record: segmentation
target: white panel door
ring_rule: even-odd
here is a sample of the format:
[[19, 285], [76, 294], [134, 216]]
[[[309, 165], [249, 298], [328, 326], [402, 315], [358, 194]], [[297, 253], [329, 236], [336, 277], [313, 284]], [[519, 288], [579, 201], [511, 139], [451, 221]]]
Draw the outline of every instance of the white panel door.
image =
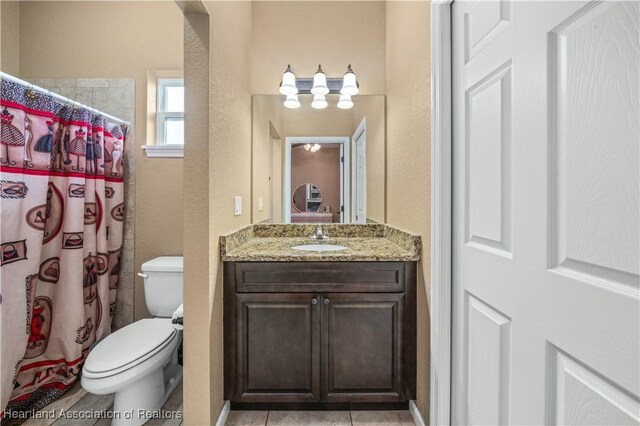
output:
[[452, 10], [453, 58], [453, 315], [452, 422], [458, 424], [639, 424], [640, 420], [640, 42], [640, 2], [546, 2], [504, 1], [454, 1]]
[[366, 223], [366, 117], [361, 121], [352, 138], [352, 156], [353, 160], [352, 169], [353, 176], [352, 185], [352, 196], [353, 204], [352, 223], [358, 223], [362, 224]]
[[283, 223], [282, 206], [283, 187], [282, 176], [282, 140], [270, 138], [271, 150], [270, 188], [270, 219], [271, 223]]
[[349, 164], [347, 162], [345, 166], [345, 145], [341, 143], [340, 148], [340, 223], [348, 223], [349, 216], [345, 216], [345, 199], [346, 177], [349, 174], [348, 167], [345, 167]]

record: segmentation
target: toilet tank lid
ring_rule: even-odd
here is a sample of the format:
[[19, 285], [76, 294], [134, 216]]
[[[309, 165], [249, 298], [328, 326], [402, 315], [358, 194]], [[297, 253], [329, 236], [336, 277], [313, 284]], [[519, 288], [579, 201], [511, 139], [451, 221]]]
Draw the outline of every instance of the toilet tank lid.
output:
[[167, 272], [183, 272], [183, 256], [161, 256], [150, 260], [142, 264], [141, 271], [148, 272], [158, 271]]

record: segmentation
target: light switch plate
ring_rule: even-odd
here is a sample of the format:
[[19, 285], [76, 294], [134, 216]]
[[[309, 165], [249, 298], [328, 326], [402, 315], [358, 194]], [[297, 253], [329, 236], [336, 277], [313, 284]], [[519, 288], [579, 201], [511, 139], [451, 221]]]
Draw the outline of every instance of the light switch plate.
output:
[[262, 211], [264, 207], [263, 204], [263, 197], [259, 196], [261, 197], [258, 197], [258, 206], [257, 210], [260, 211]]
[[234, 215], [237, 216], [242, 214], [242, 197], [240, 196], [235, 196], [234, 199]]

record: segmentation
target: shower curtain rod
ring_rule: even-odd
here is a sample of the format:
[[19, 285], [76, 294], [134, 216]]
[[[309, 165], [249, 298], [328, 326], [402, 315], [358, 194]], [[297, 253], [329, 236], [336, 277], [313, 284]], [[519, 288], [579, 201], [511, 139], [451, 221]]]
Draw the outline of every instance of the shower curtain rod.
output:
[[28, 87], [32, 90], [49, 95], [62, 102], [72, 104], [79, 107], [84, 108], [97, 114], [101, 115], [112, 122], [123, 124], [130, 127], [131, 123], [108, 114], [60, 95], [13, 76], [4, 72], [0, 71], [0, 78], [8, 80]]

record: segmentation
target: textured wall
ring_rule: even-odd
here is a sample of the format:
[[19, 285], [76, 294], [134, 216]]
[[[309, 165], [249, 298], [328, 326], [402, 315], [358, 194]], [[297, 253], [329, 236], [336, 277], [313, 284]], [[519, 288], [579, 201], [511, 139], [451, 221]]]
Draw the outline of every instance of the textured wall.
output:
[[11, 1], [1, 0], [0, 5], [0, 70], [15, 76], [19, 76], [19, 42], [20, 20], [20, 2], [16, 1]]
[[341, 77], [350, 62], [357, 74], [363, 94], [384, 94], [385, 87], [385, 3], [380, 1], [333, 2], [323, 1], [280, 2], [275, 1], [256, 1], [253, 6], [252, 61], [252, 94], [276, 94], [284, 70], [289, 62], [299, 77], [312, 77], [320, 62], [329, 77]]
[[[135, 224], [135, 269], [139, 269], [142, 263], [156, 256], [182, 254], [183, 232], [182, 159], [150, 159], [145, 157], [139, 146], [146, 143], [146, 98], [147, 70], [183, 69], [183, 15], [173, 2], [53, 2], [39, 1], [35, 2], [20, 2], [20, 77], [74, 78], [79, 77], [122, 78], [134, 78], [136, 82], [135, 105], [136, 109], [135, 148], [136, 171]], [[144, 300], [142, 279], [136, 276], [135, 303], [135, 319], [148, 316]], [[121, 94], [110, 91], [105, 96], [115, 98]]]
[[[193, 320], [194, 327], [198, 327], [200, 337], [193, 336], [189, 344], [192, 383], [185, 381], [185, 391], [194, 401], [185, 404], [186, 424], [215, 424], [223, 404], [223, 300], [222, 265], [219, 259], [219, 236], [250, 225], [251, 164], [251, 100], [250, 83], [251, 61], [251, 2], [221, 2], [206, 2], [210, 15], [210, 90], [209, 165], [209, 230], [209, 298], [191, 299], [191, 306], [197, 308], [198, 318]], [[234, 216], [234, 196], [241, 196], [243, 200], [243, 215]], [[211, 394], [210, 403], [197, 404], [202, 398], [199, 393]], [[204, 302], [208, 304], [208, 317], [200, 316]], [[210, 382], [206, 376], [195, 380], [195, 374], [203, 375], [206, 370], [210, 370]]]
[[[211, 419], [216, 416], [221, 396], [218, 391], [213, 401], [212, 371], [219, 375], [220, 359], [216, 358], [218, 352], [210, 352], [210, 346], [215, 333], [211, 333], [211, 293], [215, 287], [211, 277], [211, 263], [216, 256], [210, 247], [212, 242], [218, 236], [209, 231], [211, 220], [210, 212], [209, 189], [213, 183], [209, 181], [210, 159], [210, 135], [209, 122], [210, 112], [210, 29], [210, 18], [207, 14], [187, 13], [184, 21], [185, 61], [185, 107], [190, 113], [185, 116], [185, 133], [186, 141], [184, 163], [184, 180], [189, 183], [184, 186], [184, 215], [189, 219], [184, 221], [184, 235], [187, 242], [184, 246], [184, 310], [185, 314], [184, 347], [184, 371], [183, 381], [185, 425], [214, 424]], [[205, 9], [201, 2], [188, 1], [181, 3], [184, 9]], [[216, 412], [212, 412], [212, 402], [215, 406]], [[211, 361], [212, 354], [216, 362]]]
[[387, 41], [387, 199], [387, 221], [390, 225], [412, 233], [421, 235], [424, 248], [418, 276], [418, 334], [417, 405], [425, 419], [429, 416], [429, 309], [428, 296], [430, 292], [430, 207], [431, 200], [430, 161], [430, 3], [425, 1], [393, 1], [386, 3]]

